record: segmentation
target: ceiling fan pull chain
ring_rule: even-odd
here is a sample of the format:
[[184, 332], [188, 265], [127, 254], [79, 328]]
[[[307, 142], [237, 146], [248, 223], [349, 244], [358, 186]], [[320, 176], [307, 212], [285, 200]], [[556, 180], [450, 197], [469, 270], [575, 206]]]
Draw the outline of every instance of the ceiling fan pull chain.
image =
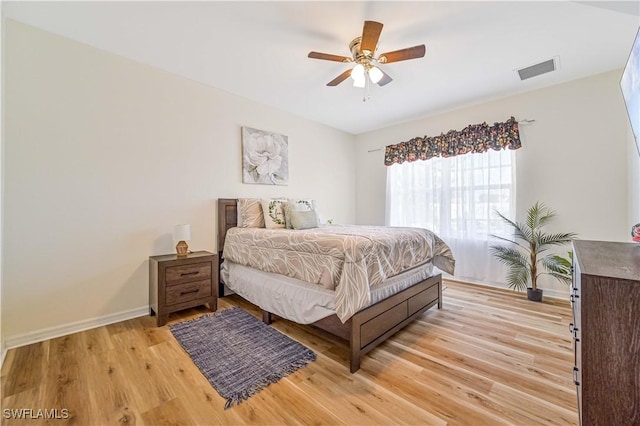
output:
[[363, 97], [363, 102], [365, 102], [369, 99], [370, 99], [369, 91], [370, 89], [370, 78], [368, 74], [368, 70], [365, 70], [365, 93]]

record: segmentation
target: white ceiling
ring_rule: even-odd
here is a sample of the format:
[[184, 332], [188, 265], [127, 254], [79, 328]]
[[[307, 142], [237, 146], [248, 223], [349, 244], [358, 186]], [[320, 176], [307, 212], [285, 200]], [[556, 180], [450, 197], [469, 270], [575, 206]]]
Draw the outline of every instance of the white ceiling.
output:
[[[365, 2], [237, 2], [1, 2], [4, 16], [236, 94], [354, 134], [361, 133], [437, 112], [560, 83], [624, 66], [640, 22], [640, 2], [499, 1], [495, 2], [401, 2], [387, 1]], [[363, 90], [352, 87], [349, 79], [336, 87], [326, 87], [327, 83], [346, 69], [348, 64], [310, 59], [306, 55], [310, 50], [349, 56], [348, 43], [361, 34], [364, 20], [375, 20], [385, 24], [379, 43], [379, 53], [426, 43], [427, 51], [425, 58], [384, 65], [384, 70], [395, 80], [384, 87], [372, 86], [370, 101], [362, 103]], [[515, 70], [557, 56], [560, 62], [560, 70], [520, 82]]]

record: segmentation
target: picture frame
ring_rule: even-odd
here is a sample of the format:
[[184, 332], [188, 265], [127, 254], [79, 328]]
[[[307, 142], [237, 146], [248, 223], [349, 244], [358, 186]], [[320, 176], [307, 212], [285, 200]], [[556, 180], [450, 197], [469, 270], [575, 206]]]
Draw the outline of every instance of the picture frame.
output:
[[288, 138], [286, 135], [244, 126], [242, 128], [242, 143], [243, 179], [243, 183], [252, 184], [281, 185], [288, 185], [289, 179]]

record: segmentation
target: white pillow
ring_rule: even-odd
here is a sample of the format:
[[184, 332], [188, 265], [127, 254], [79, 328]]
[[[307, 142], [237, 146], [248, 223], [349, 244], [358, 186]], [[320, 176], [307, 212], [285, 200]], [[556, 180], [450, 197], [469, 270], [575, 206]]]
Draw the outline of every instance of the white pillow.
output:
[[283, 207], [284, 203], [286, 203], [286, 199], [261, 199], [261, 204], [265, 223], [265, 227], [269, 229], [281, 228], [285, 228], [286, 224], [285, 221], [285, 217]]

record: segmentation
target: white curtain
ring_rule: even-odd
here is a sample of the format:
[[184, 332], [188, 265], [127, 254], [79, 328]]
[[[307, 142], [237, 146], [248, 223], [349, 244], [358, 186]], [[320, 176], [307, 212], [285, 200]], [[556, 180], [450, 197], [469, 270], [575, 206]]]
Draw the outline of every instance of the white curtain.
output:
[[507, 268], [495, 260], [489, 252], [489, 245], [499, 242], [489, 236], [493, 234], [506, 236], [511, 234], [511, 230], [497, 217], [496, 209], [509, 218], [515, 217], [515, 154], [512, 150], [488, 151], [484, 153], [474, 153], [445, 158], [436, 157], [425, 161], [406, 162], [387, 167], [386, 223], [390, 226], [424, 227], [434, 231], [450, 246], [456, 259], [456, 269], [454, 277], [467, 281], [495, 284], [503, 283]]

